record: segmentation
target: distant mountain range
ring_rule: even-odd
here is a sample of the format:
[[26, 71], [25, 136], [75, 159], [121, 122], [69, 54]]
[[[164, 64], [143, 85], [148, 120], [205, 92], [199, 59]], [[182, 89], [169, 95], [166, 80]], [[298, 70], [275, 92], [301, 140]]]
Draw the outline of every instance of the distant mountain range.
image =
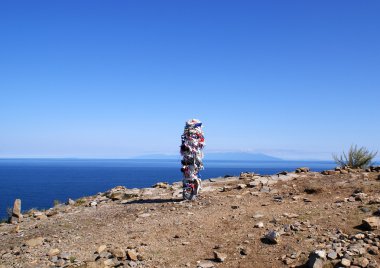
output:
[[[282, 161], [283, 159], [278, 158], [264, 154], [259, 153], [237, 152], [227, 152], [223, 153], [205, 153], [204, 161], [205, 160], [221, 160], [242, 161]], [[163, 159], [172, 160], [181, 159], [181, 156], [179, 154], [175, 155], [167, 154], [148, 154], [146, 155], [145, 155], [134, 157], [134, 159]]]

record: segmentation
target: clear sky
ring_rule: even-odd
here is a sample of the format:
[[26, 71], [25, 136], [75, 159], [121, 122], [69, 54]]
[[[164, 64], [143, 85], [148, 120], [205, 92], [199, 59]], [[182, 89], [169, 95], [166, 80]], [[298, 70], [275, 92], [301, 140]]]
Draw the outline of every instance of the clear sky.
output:
[[380, 2], [376, 0], [360, 1], [341, 0], [289, 1], [156, 0], [72, 1], [10, 1], [0, 2], [0, 157], [127, 157], [148, 153], [177, 153], [185, 120], [192, 118], [203, 120], [208, 151], [244, 151], [261, 152], [289, 159], [331, 159], [331, 153], [340, 152], [355, 143], [375, 150], [379, 150], [380, 126]]

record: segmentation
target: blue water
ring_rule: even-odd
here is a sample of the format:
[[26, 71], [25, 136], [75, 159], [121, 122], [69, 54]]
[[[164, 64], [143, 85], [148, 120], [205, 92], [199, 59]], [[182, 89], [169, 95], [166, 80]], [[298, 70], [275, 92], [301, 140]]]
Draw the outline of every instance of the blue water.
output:
[[[109, 160], [45, 159], [0, 159], [0, 218], [6, 217], [6, 209], [13, 206], [14, 200], [19, 197], [22, 201], [22, 207], [24, 211], [34, 208], [42, 209], [52, 207], [54, 200], [65, 201], [69, 198], [75, 199], [105, 191], [115, 186], [122, 185], [128, 188], [148, 187], [159, 181], [173, 182], [181, 180], [180, 163], [176, 160]], [[202, 177], [204, 179], [228, 175], [239, 175], [243, 170], [263, 174], [274, 174], [283, 170], [292, 171], [301, 166], [307, 166], [316, 172], [336, 166], [331, 162], [322, 161], [318, 162], [285, 161], [267, 162], [235, 161], [206, 161]]]

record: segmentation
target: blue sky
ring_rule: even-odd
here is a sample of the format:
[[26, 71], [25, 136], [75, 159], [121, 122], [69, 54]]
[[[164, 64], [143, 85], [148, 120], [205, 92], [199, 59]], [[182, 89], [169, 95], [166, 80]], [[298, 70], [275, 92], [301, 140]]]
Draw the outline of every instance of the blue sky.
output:
[[261, 152], [289, 159], [331, 159], [331, 153], [340, 152], [353, 144], [365, 146], [372, 150], [378, 150], [380, 133], [379, 117], [380, 81], [380, 1], [223, 1], [219, 0], [197, 1], [68, 1], [1, 1], [0, 9], [0, 157], [127, 157], [149, 153], [177, 153], [184, 122], [189, 118], [198, 118], [203, 121], [208, 151], [244, 151]]

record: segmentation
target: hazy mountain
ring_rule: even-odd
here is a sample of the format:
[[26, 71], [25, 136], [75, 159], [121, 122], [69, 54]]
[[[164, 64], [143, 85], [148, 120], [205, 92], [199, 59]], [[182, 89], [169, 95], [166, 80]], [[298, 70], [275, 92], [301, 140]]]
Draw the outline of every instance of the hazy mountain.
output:
[[[259, 153], [237, 152], [227, 152], [223, 153], [205, 153], [204, 161], [205, 160], [222, 160], [243, 161], [281, 161], [282, 159], [271, 156], [264, 154]], [[149, 154], [140, 156], [136, 157], [133, 158], [137, 159], [181, 159], [181, 156], [179, 154], [175, 155], [165, 154]]]

